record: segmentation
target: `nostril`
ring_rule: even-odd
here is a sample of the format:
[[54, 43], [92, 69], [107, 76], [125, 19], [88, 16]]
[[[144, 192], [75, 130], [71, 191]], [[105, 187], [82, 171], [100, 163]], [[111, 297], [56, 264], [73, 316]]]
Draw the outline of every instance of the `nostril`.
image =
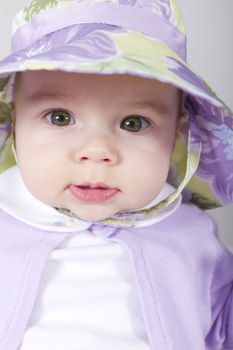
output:
[[111, 163], [112, 162], [112, 158], [107, 158], [106, 156], [106, 158], [96, 155], [94, 156], [80, 156], [80, 161], [86, 161], [90, 160], [91, 162], [91, 160], [99, 162]]

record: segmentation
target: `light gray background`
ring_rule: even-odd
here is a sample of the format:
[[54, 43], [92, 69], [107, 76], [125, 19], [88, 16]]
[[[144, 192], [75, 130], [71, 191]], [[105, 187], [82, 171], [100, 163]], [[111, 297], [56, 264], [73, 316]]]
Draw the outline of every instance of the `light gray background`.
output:
[[[220, 97], [233, 109], [233, 86], [232, 82], [233, 74], [233, 46], [232, 42], [233, 28], [232, 14], [233, 12], [233, 0], [177, 0], [181, 6], [185, 20], [188, 37], [188, 61], [196, 72], [200, 73], [213, 88]], [[0, 42], [0, 58], [6, 56], [10, 51], [11, 22], [14, 14], [26, 3], [26, 0], [13, 0], [4, 2], [0, 5], [0, 29], [1, 33]], [[215, 209], [208, 212], [215, 217], [219, 227], [219, 233], [223, 242], [233, 251], [233, 204], [223, 209]]]

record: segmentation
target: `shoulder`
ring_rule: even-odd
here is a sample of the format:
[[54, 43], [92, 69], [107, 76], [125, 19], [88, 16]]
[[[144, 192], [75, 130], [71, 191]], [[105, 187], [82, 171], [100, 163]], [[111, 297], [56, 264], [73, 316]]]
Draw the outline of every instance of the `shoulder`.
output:
[[[149, 227], [138, 228], [132, 237], [132, 240], [136, 238], [138, 247], [150, 266], [157, 264], [165, 270], [168, 269], [174, 270], [174, 274], [178, 274], [183, 269], [184, 265], [187, 269], [187, 274], [192, 273], [194, 277], [196, 273], [200, 273], [205, 278], [217, 275], [230, 268], [232, 278], [233, 255], [225, 248], [218, 238], [215, 221], [205, 212], [192, 205], [182, 204], [177, 211], [162, 221]], [[181, 269], [175, 269], [175, 266], [179, 266]]]
[[203, 237], [212, 236], [216, 237], [216, 223], [212, 217], [202, 210], [191, 204], [184, 204], [182, 203], [176, 211], [166, 218], [158, 223], [156, 223], [148, 228], [148, 230], [163, 232], [163, 234], [174, 236], [172, 237], [179, 235], [187, 237]]
[[186, 244], [191, 248], [192, 246], [194, 251], [196, 247], [196, 249], [201, 252], [202, 250], [206, 252], [209, 250], [212, 253], [220, 243], [218, 239], [217, 229], [217, 225], [214, 219], [208, 214], [194, 205], [190, 204], [182, 204], [175, 213], [174, 217], [169, 217], [170, 221], [164, 222], [164, 226], [170, 227], [171, 230], [178, 239], [183, 242], [184, 246]]
[[176, 224], [177, 229], [185, 230], [189, 229], [193, 234], [201, 234], [201, 232], [205, 232], [205, 234], [216, 234], [216, 223], [212, 217], [203, 210], [200, 209], [194, 205], [190, 204], [184, 204], [182, 203], [175, 213], [168, 218]]
[[220, 245], [217, 235], [217, 230], [215, 221], [205, 212], [193, 205], [187, 204], [181, 204], [179, 208], [171, 215], [159, 223], [141, 229], [136, 235], [140, 241], [140, 245], [147, 249], [161, 249], [172, 252], [175, 254], [179, 253], [180, 256], [185, 256], [188, 258], [196, 260], [200, 258], [209, 256], [210, 258], [215, 256], [216, 251]]

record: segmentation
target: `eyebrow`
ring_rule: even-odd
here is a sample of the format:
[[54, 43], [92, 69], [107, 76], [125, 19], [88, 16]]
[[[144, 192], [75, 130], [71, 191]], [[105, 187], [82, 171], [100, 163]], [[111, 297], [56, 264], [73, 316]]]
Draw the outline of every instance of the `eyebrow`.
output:
[[[172, 111], [171, 107], [167, 104], [164, 102], [160, 101], [156, 100], [158, 101], [148, 101], [132, 102], [126, 103], [127, 107], [131, 108], [146, 109], [151, 109], [157, 112], [162, 115], [166, 115], [171, 113]], [[25, 97], [25, 100], [30, 103], [43, 101], [54, 100], [66, 99], [69, 97], [66, 93], [49, 91], [47, 92], [37, 92], [30, 94]]]
[[172, 111], [171, 107], [167, 104], [161, 101], [157, 101], [159, 100], [155, 101], [147, 101], [131, 103], [128, 105], [131, 107], [135, 107], [141, 109], [149, 108], [159, 113], [159, 114], [166, 115], [171, 113]]
[[25, 96], [25, 100], [28, 102], [36, 102], [46, 100], [56, 100], [68, 98], [68, 95], [63, 93], [57, 92], [36, 92]]

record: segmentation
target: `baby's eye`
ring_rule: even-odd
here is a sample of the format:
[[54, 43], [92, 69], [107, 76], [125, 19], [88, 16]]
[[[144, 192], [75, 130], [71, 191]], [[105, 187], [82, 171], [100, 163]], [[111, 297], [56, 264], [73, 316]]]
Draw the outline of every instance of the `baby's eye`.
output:
[[149, 127], [150, 125], [149, 121], [148, 121], [143, 117], [135, 115], [131, 115], [133, 116], [129, 116], [122, 120], [121, 124], [120, 125], [121, 128], [131, 132], [138, 132], [145, 129]]
[[60, 110], [61, 111], [57, 110], [58, 111], [53, 111], [48, 113], [46, 116], [46, 118], [49, 122], [50, 123], [56, 126], [67, 126], [75, 123], [75, 119], [71, 116], [70, 115], [68, 112]]

